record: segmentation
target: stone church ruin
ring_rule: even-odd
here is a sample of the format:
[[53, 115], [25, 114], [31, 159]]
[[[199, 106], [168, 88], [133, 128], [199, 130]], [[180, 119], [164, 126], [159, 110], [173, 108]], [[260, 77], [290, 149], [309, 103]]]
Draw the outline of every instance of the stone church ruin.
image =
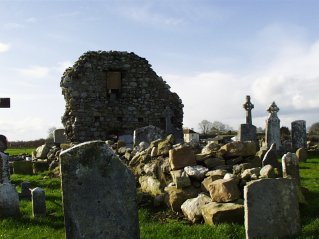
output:
[[133, 131], [137, 128], [152, 125], [160, 128], [164, 130], [169, 134], [173, 134], [182, 139], [183, 105], [181, 100], [177, 94], [170, 91], [170, 88], [162, 78], [156, 74], [146, 59], [140, 57], [133, 53], [114, 51], [92, 51], [84, 54], [76, 61], [74, 65], [66, 70], [63, 75], [60, 83], [66, 104], [65, 111], [62, 120], [67, 138], [72, 142], [81, 142], [98, 139], [103, 140], [110, 138], [112, 136], [129, 135], [133, 135]]

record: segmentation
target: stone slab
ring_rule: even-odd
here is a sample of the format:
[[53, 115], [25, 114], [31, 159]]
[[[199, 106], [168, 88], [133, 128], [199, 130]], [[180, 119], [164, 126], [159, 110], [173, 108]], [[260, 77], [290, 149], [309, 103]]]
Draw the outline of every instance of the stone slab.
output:
[[246, 237], [247, 239], [256, 238], [279, 238], [290, 237], [300, 233], [301, 229], [300, 224], [300, 217], [297, 193], [297, 185], [295, 180], [289, 179], [278, 178], [276, 179], [262, 179], [250, 182], [244, 188], [244, 197], [245, 201], [244, 205], [245, 211], [245, 223]]
[[65, 221], [66, 235], [67, 239], [79, 238], [112, 239], [120, 238], [135, 239], [139, 238], [138, 212], [137, 207], [135, 179], [132, 173], [103, 141], [91, 141], [80, 144], [60, 153], [62, 184], [62, 191]]

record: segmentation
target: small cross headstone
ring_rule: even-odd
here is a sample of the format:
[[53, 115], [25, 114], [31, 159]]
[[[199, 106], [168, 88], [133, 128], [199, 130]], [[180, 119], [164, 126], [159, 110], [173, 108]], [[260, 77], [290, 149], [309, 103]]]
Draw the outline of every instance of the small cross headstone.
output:
[[248, 94], [246, 97], [246, 102], [247, 103], [243, 104], [243, 108], [247, 111], [246, 114], [246, 124], [250, 124], [251, 126], [252, 122], [252, 118], [251, 111], [254, 107], [255, 106], [251, 103], [250, 98], [250, 97]]
[[32, 198], [32, 213], [33, 217], [44, 216], [46, 215], [46, 209], [45, 194], [44, 190], [38, 187], [35, 188], [31, 190]]

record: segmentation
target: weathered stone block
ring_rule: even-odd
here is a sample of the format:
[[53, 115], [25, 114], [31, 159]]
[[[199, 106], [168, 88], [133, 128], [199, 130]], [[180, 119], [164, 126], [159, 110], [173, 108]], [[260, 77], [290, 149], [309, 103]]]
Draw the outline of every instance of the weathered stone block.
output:
[[181, 212], [181, 205], [188, 199], [197, 197], [200, 190], [196, 188], [191, 186], [186, 188], [180, 189], [178, 189], [174, 186], [169, 186], [165, 188], [166, 193], [167, 192], [165, 200], [167, 205], [175, 212]]
[[195, 165], [193, 166], [186, 166], [184, 169], [188, 176], [195, 179], [199, 181], [202, 181], [204, 178], [206, 173], [208, 172], [208, 168], [205, 167], [201, 165]]
[[227, 158], [232, 157], [236, 157], [243, 156], [243, 157], [255, 155], [256, 153], [256, 145], [254, 142], [246, 141], [247, 142], [233, 141], [235, 142], [231, 142], [224, 145], [220, 148], [220, 151], [224, 158], [225, 157]]
[[297, 185], [295, 181], [290, 179], [276, 178], [278, 179], [262, 179], [250, 182], [244, 188], [245, 226], [247, 239], [254, 238], [281, 238], [294, 236], [299, 233], [301, 229], [300, 224], [300, 218], [297, 191]]
[[169, 150], [169, 161], [171, 169], [174, 170], [181, 169], [187, 166], [197, 165], [196, 164], [196, 162], [195, 155], [192, 149], [188, 147], [183, 146], [181, 147]]
[[209, 186], [208, 185], [210, 195], [213, 201], [216, 202], [229, 202], [237, 200], [240, 196], [240, 192], [237, 184], [237, 180], [233, 179], [221, 179], [213, 181]]
[[211, 198], [207, 196], [204, 194], [200, 194], [195, 198], [189, 199], [184, 202], [181, 206], [181, 209], [183, 213], [187, 218], [187, 219], [193, 223], [197, 222], [198, 221], [202, 218], [202, 212], [201, 210], [203, 206], [211, 202], [212, 202]]
[[242, 224], [244, 221], [244, 207], [242, 204], [234, 203], [222, 203], [212, 202], [203, 206], [201, 210], [202, 211], [202, 215], [204, 219], [206, 224], [211, 225], [216, 225], [222, 223], [238, 223]]
[[62, 184], [62, 191], [64, 210], [66, 234], [66, 238], [95, 238], [99, 239], [110, 238], [128, 238], [132, 239], [139, 238], [139, 232], [137, 206], [136, 197], [135, 178], [129, 169], [116, 157], [111, 149], [102, 141], [92, 141], [83, 143], [60, 153]]
[[160, 181], [152, 176], [140, 176], [139, 178], [139, 182], [141, 187], [141, 191], [148, 193], [154, 196], [162, 194], [162, 189]]
[[189, 177], [185, 171], [183, 170], [174, 170], [170, 171], [174, 184], [175, 182], [176, 188], [182, 188], [187, 187], [191, 185], [191, 182]]

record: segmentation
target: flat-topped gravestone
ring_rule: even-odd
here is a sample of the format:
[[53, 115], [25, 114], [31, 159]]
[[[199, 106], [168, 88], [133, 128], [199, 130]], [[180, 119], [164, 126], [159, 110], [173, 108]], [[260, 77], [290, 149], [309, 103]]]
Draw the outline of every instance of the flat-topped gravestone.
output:
[[132, 239], [139, 238], [139, 231], [138, 214], [136, 198], [136, 184], [135, 179], [132, 173], [103, 141], [91, 141], [83, 143], [64, 151], [60, 155], [62, 183], [62, 192], [65, 222], [66, 234], [66, 239], [83, 238], [106, 239], [115, 239], [119, 238]]
[[297, 184], [295, 180], [291, 179], [278, 178], [276, 179], [263, 179], [252, 181], [244, 187], [244, 197], [245, 201], [244, 205], [245, 211], [245, 221], [246, 239], [259, 238], [289, 238], [301, 232], [299, 208], [297, 193]]
[[62, 144], [67, 143], [67, 139], [65, 134], [65, 130], [63, 129], [57, 129], [55, 130], [54, 131], [53, 135], [54, 143], [57, 144]]
[[293, 150], [295, 151], [300, 148], [306, 148], [307, 146], [307, 140], [306, 125], [306, 121], [302, 120], [296, 120], [291, 123], [291, 128], [292, 142]]

